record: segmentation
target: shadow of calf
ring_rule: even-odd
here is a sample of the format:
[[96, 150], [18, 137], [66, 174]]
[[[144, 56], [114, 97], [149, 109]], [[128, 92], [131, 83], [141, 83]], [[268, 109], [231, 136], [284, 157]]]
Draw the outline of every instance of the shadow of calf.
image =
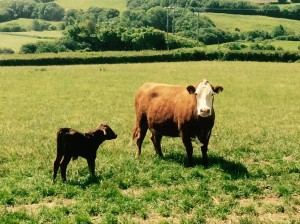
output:
[[97, 184], [99, 185], [102, 179], [101, 176], [90, 176], [80, 179], [75, 179], [67, 181], [66, 183], [73, 186], [78, 186], [82, 188], [83, 189], [85, 189], [89, 187], [90, 185]]

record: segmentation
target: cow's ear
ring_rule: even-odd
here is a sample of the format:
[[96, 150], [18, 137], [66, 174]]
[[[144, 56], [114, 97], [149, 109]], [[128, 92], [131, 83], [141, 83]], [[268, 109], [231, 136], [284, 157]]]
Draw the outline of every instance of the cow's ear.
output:
[[195, 87], [191, 85], [188, 85], [190, 86], [186, 86], [188, 87], [186, 88], [189, 93], [190, 94], [194, 94], [196, 91]]
[[216, 93], [222, 92], [223, 91], [223, 87], [219, 85], [215, 85], [214, 87], [213, 85], [213, 91]]

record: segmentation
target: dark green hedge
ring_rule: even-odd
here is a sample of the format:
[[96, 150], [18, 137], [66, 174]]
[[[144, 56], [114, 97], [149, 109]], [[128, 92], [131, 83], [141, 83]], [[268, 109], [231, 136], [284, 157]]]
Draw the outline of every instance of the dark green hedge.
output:
[[204, 51], [200, 49], [179, 49], [181, 50], [163, 51], [152, 51], [130, 52], [95, 52], [77, 53], [73, 52], [53, 54], [11, 55], [2, 55], [0, 58], [0, 66], [25, 66], [36, 65], [40, 66], [51, 65], [62, 65], [85, 64], [104, 64], [127, 63], [163, 62], [186, 61], [216, 60], [225, 61], [249, 61], [272, 62], [295, 62], [300, 60], [300, 52], [278, 51]]

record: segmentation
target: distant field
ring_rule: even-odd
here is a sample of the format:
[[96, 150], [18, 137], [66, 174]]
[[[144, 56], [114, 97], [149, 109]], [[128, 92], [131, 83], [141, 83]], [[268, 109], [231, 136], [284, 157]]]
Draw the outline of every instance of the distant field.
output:
[[[300, 134], [300, 118], [299, 63], [214, 62], [159, 63], [98, 65], [1, 67], [0, 72], [0, 179], [0, 223], [59, 223], [70, 224], [89, 223], [102, 224], [123, 223], [160, 224], [164, 223], [187, 224], [207, 223], [212, 224], [225, 224], [300, 223], [300, 190], [299, 186], [300, 156], [299, 144]], [[225, 90], [215, 97], [216, 122], [212, 134], [208, 152], [209, 164], [206, 168], [201, 164], [202, 158], [199, 146], [194, 143], [194, 155], [196, 166], [186, 167], [186, 154], [180, 138], [163, 138], [162, 147], [165, 158], [157, 159], [148, 133], [143, 145], [141, 159], [134, 158], [136, 146], [130, 143], [131, 132], [135, 118], [134, 109], [134, 95], [137, 88], [144, 82], [158, 82], [185, 85], [194, 84], [204, 78], [222, 85]], [[86, 131], [96, 128], [100, 122], [108, 123], [118, 134], [117, 140], [104, 142], [98, 150], [96, 164], [96, 178], [90, 178], [86, 162], [82, 157], [75, 161], [71, 161], [67, 172], [68, 182], [64, 184], [59, 176], [56, 184], [52, 182], [52, 167], [55, 156], [56, 142], [56, 132], [58, 127], [72, 127], [81, 131]]]
[[49, 41], [54, 40], [62, 36], [61, 31], [45, 31], [39, 32], [35, 31], [31, 31], [29, 32], [24, 32], [8, 33], [0, 32], [0, 40], [1, 38], [0, 44], [0, 48], [9, 48], [13, 49], [16, 53], [19, 51], [21, 46], [28, 43], [35, 43], [39, 41]]
[[[284, 50], [289, 51], [299, 51], [298, 47], [300, 46], [300, 41], [268, 41], [266, 42], [278, 48], [279, 47], [280, 47]], [[216, 50], [219, 48], [217, 47], [223, 48], [223, 45], [225, 44], [220, 44], [219, 47], [216, 43], [215, 45], [209, 45], [208, 44], [207, 49]], [[248, 46], [252, 43], [246, 42], [240, 42], [238, 43], [242, 43]]]
[[[2, 27], [12, 24], [20, 25], [22, 27], [27, 29], [28, 30], [32, 30], [33, 19], [20, 18], [18, 19], [9, 21], [0, 23], [0, 27]], [[46, 21], [46, 22], [56, 26], [57, 27], [59, 27], [60, 22]], [[40, 19], [39, 21], [41, 21]]]
[[85, 10], [91, 7], [95, 7], [110, 8], [118, 9], [121, 13], [122, 12], [126, 9], [126, 0], [55, 0], [56, 3], [60, 5], [67, 10], [70, 9], [81, 9]]
[[275, 18], [262, 16], [242, 15], [237, 15], [217, 13], [204, 13], [204, 15], [210, 18], [215, 24], [218, 28], [232, 32], [237, 28], [242, 32], [257, 30], [264, 30], [270, 32], [278, 25], [282, 25], [287, 31], [291, 32], [300, 33], [300, 21], [286, 19], [280, 18]]
[[285, 50], [292, 51], [297, 51], [297, 50], [299, 51], [300, 41], [271, 41], [270, 43], [276, 47], [281, 47]]

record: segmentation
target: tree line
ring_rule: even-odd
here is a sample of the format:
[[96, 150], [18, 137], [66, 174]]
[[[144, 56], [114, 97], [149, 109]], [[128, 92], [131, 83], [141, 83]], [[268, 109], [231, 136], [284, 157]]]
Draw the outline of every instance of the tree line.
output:
[[[146, 0], [142, 1], [138, 0], [127, 0], [127, 8], [131, 10], [137, 9], [144, 10], [149, 10], [149, 9], [157, 6], [166, 7], [186, 8], [192, 11], [223, 13], [235, 14], [252, 15], [261, 15], [274, 17], [281, 18], [285, 18], [297, 20], [300, 20], [300, 6], [293, 4], [283, 8], [279, 8], [278, 4], [271, 3], [267, 4], [257, 4], [242, 0]], [[278, 0], [278, 3], [282, 4], [286, 4], [288, 0]], [[292, 3], [299, 3], [300, 0], [291, 0]]]
[[[192, 11], [203, 5], [213, 4], [214, 0], [172, 0], [146, 0], [142, 2], [135, 0], [128, 0], [127, 5], [128, 9], [121, 14], [118, 10], [105, 8], [92, 7], [85, 11], [80, 9], [73, 9], [65, 11], [51, 0], [27, 0], [11, 1], [5, 0], [0, 2], [0, 6], [6, 5], [6, 9], [13, 12], [14, 17], [43, 18], [47, 15], [48, 20], [55, 19], [61, 21], [61, 29], [65, 29], [63, 38], [55, 42], [41, 42], [33, 44], [26, 44], [21, 49], [21, 53], [31, 53], [75, 51], [138, 50], [162, 50], [186, 47], [193, 47], [214, 44], [218, 44], [240, 40], [254, 41], [259, 40], [274, 39], [300, 41], [300, 34], [288, 33], [284, 27], [280, 25], [275, 27], [273, 31], [269, 33], [261, 30], [254, 30], [250, 32], [241, 32], [237, 29], [233, 32], [224, 31], [216, 27], [214, 23], [206, 16]], [[35, 30], [51, 29], [55, 29], [51, 24], [45, 21], [34, 19], [33, 26]], [[243, 2], [245, 8], [254, 4], [247, 2]], [[233, 3], [228, 0], [218, 1], [224, 5], [226, 2]], [[241, 8], [241, 1], [233, 1]], [[174, 8], [176, 4], [181, 7]]]
[[0, 22], [10, 21], [15, 19], [22, 18], [41, 19], [51, 21], [60, 21], [64, 18], [65, 9], [58, 5], [52, 0], [22, 0], [18, 1], [2, 0], [0, 3]]

